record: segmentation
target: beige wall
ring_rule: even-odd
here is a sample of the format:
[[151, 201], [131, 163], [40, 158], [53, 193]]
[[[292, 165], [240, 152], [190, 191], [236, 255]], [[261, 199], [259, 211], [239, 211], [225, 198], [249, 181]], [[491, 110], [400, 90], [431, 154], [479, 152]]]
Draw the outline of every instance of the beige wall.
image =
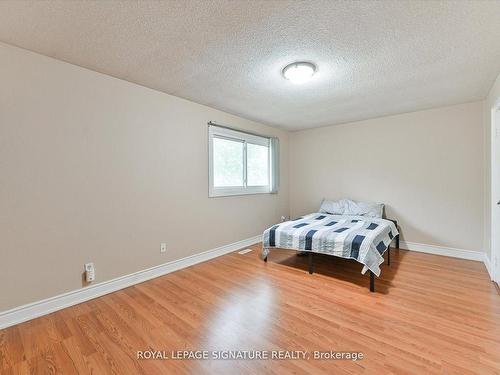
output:
[[491, 177], [491, 132], [492, 122], [491, 113], [493, 106], [499, 103], [500, 99], [500, 75], [499, 75], [492, 87], [483, 105], [484, 135], [484, 162], [485, 166], [484, 183], [485, 188], [484, 201], [484, 248], [487, 255], [489, 258], [491, 255]]
[[483, 127], [483, 102], [477, 102], [447, 107], [292, 133], [290, 137], [290, 207], [292, 216], [318, 210], [322, 196], [333, 199], [349, 197], [354, 199], [385, 202], [388, 216], [397, 219], [402, 229], [402, 239], [411, 242], [477, 251], [482, 251], [483, 245], [484, 154]]
[[[283, 215], [288, 215], [288, 133], [268, 127], [200, 105], [20, 49], [0, 43], [0, 311], [81, 287], [84, 262], [95, 261], [98, 282], [113, 278], [257, 235]], [[207, 124], [210, 120], [281, 138], [281, 187], [278, 195], [255, 195], [242, 197], [208, 198]], [[161, 255], [158, 248], [163, 240], [168, 246], [167, 253]]]

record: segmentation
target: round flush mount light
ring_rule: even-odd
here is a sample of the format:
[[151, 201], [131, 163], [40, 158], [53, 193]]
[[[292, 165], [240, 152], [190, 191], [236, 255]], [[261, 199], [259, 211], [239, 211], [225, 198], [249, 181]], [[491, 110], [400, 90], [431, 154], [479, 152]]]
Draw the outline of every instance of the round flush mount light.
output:
[[290, 64], [283, 68], [282, 73], [285, 78], [293, 83], [298, 84], [304, 83], [311, 79], [316, 72], [316, 67], [313, 63], [307, 62], [295, 62]]

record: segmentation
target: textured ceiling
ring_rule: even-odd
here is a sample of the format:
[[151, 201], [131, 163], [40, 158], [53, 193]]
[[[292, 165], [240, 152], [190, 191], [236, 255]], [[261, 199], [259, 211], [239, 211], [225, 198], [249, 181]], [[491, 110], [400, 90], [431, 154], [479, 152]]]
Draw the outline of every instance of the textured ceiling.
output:
[[[0, 40], [62, 60], [133, 82], [251, 119], [292, 130], [321, 126], [476, 100], [484, 98], [500, 70], [500, 1], [375, 1], [183, 1], [126, 2], [104, 1], [0, 1]], [[296, 60], [314, 61], [320, 69], [311, 82], [298, 86], [286, 81], [280, 74], [282, 67]]]

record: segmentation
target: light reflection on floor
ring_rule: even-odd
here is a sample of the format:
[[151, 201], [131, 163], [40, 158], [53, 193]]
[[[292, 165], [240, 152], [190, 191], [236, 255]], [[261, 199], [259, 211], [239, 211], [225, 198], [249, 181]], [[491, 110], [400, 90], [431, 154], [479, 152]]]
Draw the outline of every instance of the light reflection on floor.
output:
[[254, 282], [245, 289], [245, 291], [240, 290], [231, 292], [231, 298], [211, 317], [207, 325], [210, 329], [208, 333], [206, 345], [211, 350], [244, 350], [257, 349], [251, 344], [257, 338], [261, 341], [272, 321], [274, 317], [274, 307], [278, 304], [276, 291], [266, 282]]

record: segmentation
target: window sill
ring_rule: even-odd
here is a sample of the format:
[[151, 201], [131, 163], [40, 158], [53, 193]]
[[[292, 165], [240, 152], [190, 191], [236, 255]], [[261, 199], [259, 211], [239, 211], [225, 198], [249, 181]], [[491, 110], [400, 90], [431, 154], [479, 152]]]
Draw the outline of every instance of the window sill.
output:
[[246, 191], [236, 190], [230, 191], [232, 190], [213, 190], [209, 191], [209, 198], [227, 197], [234, 196], [256, 195], [265, 194], [275, 194], [270, 192], [268, 187], [266, 187], [262, 189], [253, 189]]

